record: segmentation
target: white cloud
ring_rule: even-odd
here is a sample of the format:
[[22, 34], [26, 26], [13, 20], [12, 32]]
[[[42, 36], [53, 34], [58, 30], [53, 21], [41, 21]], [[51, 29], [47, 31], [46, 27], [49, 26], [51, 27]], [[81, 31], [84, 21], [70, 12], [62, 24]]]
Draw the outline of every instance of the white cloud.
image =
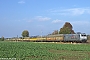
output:
[[52, 19], [48, 17], [36, 16], [35, 19], [41, 21], [46, 21]]
[[90, 22], [88, 21], [72, 21], [71, 23], [74, 25], [86, 26], [89, 26], [90, 24]]
[[20, 1], [17, 3], [22, 4], [26, 3], [24, 2], [26, 1]]
[[87, 19], [86, 21], [84, 20], [71, 21], [66, 20], [68, 21], [63, 20], [55, 19], [57, 20], [53, 20], [52, 23], [62, 23], [69, 22], [74, 25], [75, 25], [79, 26], [77, 25], [84, 26], [89, 26], [90, 24], [90, 23]]
[[72, 15], [80, 15], [84, 14], [85, 10], [85, 9], [78, 8], [75, 8], [71, 9], [67, 9], [66, 11], [70, 13]]
[[56, 19], [57, 20], [53, 20], [52, 23], [60, 23], [64, 22], [64, 21]]
[[65, 15], [65, 16], [69, 15], [72, 16], [76, 16], [80, 15], [85, 14], [85, 13], [90, 14], [90, 8], [71, 8], [69, 9], [63, 9], [51, 10], [51, 13], [54, 14]]

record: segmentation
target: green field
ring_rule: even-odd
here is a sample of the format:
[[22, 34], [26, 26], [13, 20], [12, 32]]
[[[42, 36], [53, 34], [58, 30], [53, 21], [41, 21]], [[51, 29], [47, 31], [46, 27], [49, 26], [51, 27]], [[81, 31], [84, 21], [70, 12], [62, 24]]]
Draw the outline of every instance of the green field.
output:
[[16, 58], [18, 60], [90, 60], [90, 44], [66, 44], [52, 43], [42, 43], [28, 42], [0, 42], [0, 58]]

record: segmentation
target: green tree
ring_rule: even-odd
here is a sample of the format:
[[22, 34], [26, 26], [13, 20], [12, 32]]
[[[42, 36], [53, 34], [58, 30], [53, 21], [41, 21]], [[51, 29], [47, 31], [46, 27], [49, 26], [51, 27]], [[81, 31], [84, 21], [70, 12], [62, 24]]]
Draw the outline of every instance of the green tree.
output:
[[61, 29], [60, 28], [59, 34], [75, 34], [74, 30], [71, 29], [73, 28], [72, 25], [68, 22], [67, 21]]
[[0, 39], [2, 41], [4, 41], [4, 37], [2, 36]]
[[25, 29], [22, 33], [22, 37], [29, 37], [29, 32], [26, 30]]
[[60, 29], [59, 34], [71, 34], [71, 30], [67, 27], [64, 27]]

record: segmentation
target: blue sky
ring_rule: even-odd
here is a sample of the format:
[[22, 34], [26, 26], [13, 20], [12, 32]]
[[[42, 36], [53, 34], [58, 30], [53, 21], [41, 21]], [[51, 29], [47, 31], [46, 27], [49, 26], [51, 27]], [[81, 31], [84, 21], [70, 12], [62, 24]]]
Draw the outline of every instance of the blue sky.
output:
[[[90, 28], [89, 30], [90, 24], [90, 0], [0, 0], [0, 36], [3, 37], [1, 36], [8, 37], [12, 37], [21, 36], [22, 31], [24, 30], [28, 30], [30, 32], [30, 36], [33, 35], [46, 35], [53, 32], [55, 30], [60, 30], [60, 29], [64, 24], [66, 22], [70, 22], [73, 26], [73, 30], [76, 32], [82, 32], [88, 34], [90, 34]], [[41, 32], [42, 30], [42, 34]]]

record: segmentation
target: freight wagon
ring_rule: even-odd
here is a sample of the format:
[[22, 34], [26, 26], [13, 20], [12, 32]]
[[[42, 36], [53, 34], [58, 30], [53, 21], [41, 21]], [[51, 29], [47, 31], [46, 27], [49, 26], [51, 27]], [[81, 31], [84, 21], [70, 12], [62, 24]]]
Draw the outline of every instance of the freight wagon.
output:
[[47, 35], [46, 38], [47, 40], [45, 41], [63, 41], [64, 39], [64, 35], [62, 34], [58, 34], [56, 35]]

